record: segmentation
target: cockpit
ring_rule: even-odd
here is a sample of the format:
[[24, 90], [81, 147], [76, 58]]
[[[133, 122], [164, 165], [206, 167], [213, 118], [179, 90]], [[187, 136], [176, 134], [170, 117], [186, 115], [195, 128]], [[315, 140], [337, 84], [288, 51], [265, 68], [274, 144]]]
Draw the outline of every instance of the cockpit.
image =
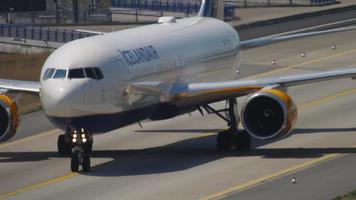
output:
[[83, 79], [88, 78], [96, 80], [100, 80], [104, 78], [102, 71], [97, 67], [90, 67], [88, 68], [84, 68], [68, 69], [70, 70], [65, 69], [47, 68], [45, 72], [42, 79], [44, 81], [50, 79]]

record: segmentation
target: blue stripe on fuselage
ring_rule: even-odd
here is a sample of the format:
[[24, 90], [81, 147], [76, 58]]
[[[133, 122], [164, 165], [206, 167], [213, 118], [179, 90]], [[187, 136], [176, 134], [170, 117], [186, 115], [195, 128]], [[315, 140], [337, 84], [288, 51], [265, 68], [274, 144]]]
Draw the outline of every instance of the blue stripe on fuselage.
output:
[[87, 116], [73, 117], [63, 117], [47, 116], [48, 119], [57, 127], [65, 131], [68, 127], [73, 130], [77, 129], [84, 128], [92, 133], [102, 133], [114, 130], [149, 118], [156, 111], [157, 105], [153, 105], [147, 107], [134, 110], [116, 113], [110, 114], [100, 114]]

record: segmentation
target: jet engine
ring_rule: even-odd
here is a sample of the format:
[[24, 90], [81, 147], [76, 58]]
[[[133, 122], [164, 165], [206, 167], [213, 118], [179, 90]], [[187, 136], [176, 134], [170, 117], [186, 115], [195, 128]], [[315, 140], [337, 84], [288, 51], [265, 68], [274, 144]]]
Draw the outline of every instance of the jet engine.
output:
[[289, 95], [282, 91], [277, 89], [264, 89], [250, 96], [249, 96], [247, 100], [242, 108], [241, 118], [245, 129], [252, 137], [263, 140], [267, 140], [278, 139], [287, 136], [290, 132], [295, 124], [298, 115], [297, 108], [294, 102]]
[[15, 135], [18, 125], [19, 121], [18, 114], [18, 107], [16, 103], [11, 97], [4, 95], [0, 95], [0, 142], [2, 142], [6, 141]]

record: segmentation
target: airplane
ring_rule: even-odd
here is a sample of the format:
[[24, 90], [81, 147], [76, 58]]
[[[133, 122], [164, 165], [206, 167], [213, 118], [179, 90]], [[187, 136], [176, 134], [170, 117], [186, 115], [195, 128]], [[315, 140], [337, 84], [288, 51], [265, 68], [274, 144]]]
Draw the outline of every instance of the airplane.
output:
[[[0, 79], [0, 139], [3, 143], [14, 136], [19, 123], [18, 105], [8, 92], [39, 94], [44, 113], [51, 123], [65, 132], [58, 137], [57, 145], [59, 154], [71, 157], [70, 171], [77, 172], [82, 167], [82, 172], [89, 172], [91, 168], [90, 159], [93, 143], [93, 136], [146, 120], [162, 120], [195, 111], [206, 112], [215, 114], [227, 122], [227, 129], [217, 134], [217, 150], [235, 150], [244, 151], [251, 149], [251, 137], [262, 140], [281, 139], [290, 134], [298, 116], [297, 106], [286, 91], [288, 87], [333, 79], [348, 78], [356, 78], [356, 68], [309, 73], [298, 75], [246, 80], [236, 79], [240, 65], [240, 51], [277, 42], [329, 33], [356, 29], [356, 27], [350, 27], [281, 36], [273, 36], [241, 41], [238, 32], [228, 24], [221, 20], [223, 1], [217, 0], [203, 0], [198, 16], [187, 18], [163, 17], [155, 24], [79, 39], [65, 44], [53, 52], [44, 63], [39, 82]], [[215, 110], [211, 104], [220, 101], [227, 101], [227, 109]], [[237, 97], [247, 96], [240, 112], [237, 106]], [[238, 130], [240, 123], [244, 129]]]

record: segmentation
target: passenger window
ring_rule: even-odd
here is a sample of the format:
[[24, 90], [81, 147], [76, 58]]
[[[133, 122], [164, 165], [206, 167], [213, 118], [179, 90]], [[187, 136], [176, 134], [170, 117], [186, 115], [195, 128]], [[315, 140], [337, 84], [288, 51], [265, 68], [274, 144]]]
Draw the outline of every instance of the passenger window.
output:
[[66, 78], [66, 75], [67, 71], [66, 70], [58, 69], [57, 69], [53, 77], [55, 79], [62, 79]]
[[84, 72], [83, 69], [71, 69], [70, 71], [69, 69], [69, 74], [68, 78], [71, 79], [81, 79], [85, 78]]
[[97, 80], [96, 74], [93, 68], [85, 68], [85, 72], [87, 77], [90, 78]]
[[94, 69], [98, 80], [103, 79], [104, 78], [103, 74], [99, 68], [95, 67]]
[[55, 69], [53, 68], [48, 68], [45, 73], [43, 77], [43, 80], [46, 80], [52, 77], [55, 71]]

